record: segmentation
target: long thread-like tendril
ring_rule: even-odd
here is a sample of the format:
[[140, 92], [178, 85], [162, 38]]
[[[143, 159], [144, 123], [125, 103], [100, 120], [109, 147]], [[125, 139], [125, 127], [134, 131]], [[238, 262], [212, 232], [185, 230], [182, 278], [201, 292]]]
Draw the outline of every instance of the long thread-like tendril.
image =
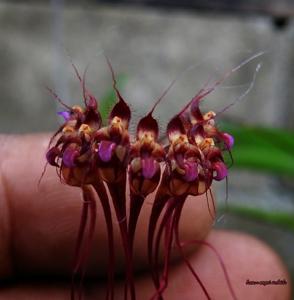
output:
[[108, 252], [109, 250], [108, 257], [108, 286], [106, 295], [106, 299], [109, 300], [107, 299], [113, 300], [114, 298], [114, 268], [115, 264], [114, 241], [114, 237], [113, 228], [112, 217], [109, 199], [107, 194], [106, 189], [102, 181], [99, 178], [93, 186], [99, 197], [101, 203], [105, 218], [107, 230], [108, 242]]

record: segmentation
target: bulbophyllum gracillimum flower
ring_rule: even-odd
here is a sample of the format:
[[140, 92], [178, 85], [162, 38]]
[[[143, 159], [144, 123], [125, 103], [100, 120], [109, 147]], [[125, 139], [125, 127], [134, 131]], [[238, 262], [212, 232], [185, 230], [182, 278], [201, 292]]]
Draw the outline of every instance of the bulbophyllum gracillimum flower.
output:
[[[70, 107], [66, 105], [51, 91], [52, 95], [67, 109], [59, 113], [64, 119], [64, 123], [52, 137], [47, 155], [47, 162], [56, 168], [60, 179], [66, 184], [80, 187], [83, 192], [83, 205], [73, 264], [72, 278], [71, 299], [82, 299], [82, 284], [85, 274], [85, 265], [90, 252], [96, 221], [96, 195], [101, 202], [107, 227], [109, 252], [108, 283], [105, 299], [115, 299], [114, 290], [114, 271], [115, 261], [113, 235], [113, 226], [110, 205], [112, 201], [120, 231], [126, 264], [125, 277], [125, 299], [136, 299], [133, 269], [133, 243], [137, 224], [144, 201], [149, 194], [156, 191], [155, 200], [152, 207], [147, 235], [148, 256], [152, 279], [154, 283], [154, 295], [150, 295], [150, 299], [163, 299], [168, 283], [169, 262], [173, 243], [177, 246], [185, 261], [209, 300], [209, 293], [185, 257], [183, 250], [184, 245], [180, 240], [178, 230], [182, 209], [187, 197], [210, 193], [213, 180], [221, 181], [227, 177], [228, 171], [224, 160], [223, 153], [231, 150], [234, 141], [232, 136], [219, 130], [215, 123], [216, 116], [215, 112], [202, 113], [199, 106], [201, 101], [213, 88], [203, 89], [187, 104], [185, 108], [171, 119], [166, 128], [166, 142], [159, 138], [159, 126], [152, 114], [161, 98], [155, 104], [148, 114], [138, 121], [136, 134], [133, 138], [129, 132], [129, 124], [131, 120], [131, 110], [117, 88], [113, 68], [107, 59], [113, 77], [113, 86], [118, 100], [109, 114], [107, 125], [102, 127], [101, 117], [96, 99], [85, 87], [85, 78], [81, 78], [75, 66], [73, 66], [83, 89], [84, 107], [76, 106]], [[162, 269], [159, 264], [159, 247], [164, 244], [164, 264]], [[224, 271], [234, 299], [235, 297], [225, 270]], [[129, 185], [129, 199], [125, 196]]]
[[160, 180], [161, 170], [159, 163], [165, 159], [165, 152], [163, 146], [158, 143], [158, 132], [159, 130], [157, 121], [153, 118], [151, 112], [148, 115], [141, 119], [139, 123], [138, 123], [136, 140], [134, 142], [131, 147], [130, 156], [129, 178], [131, 193], [132, 194], [145, 197], [156, 189]]

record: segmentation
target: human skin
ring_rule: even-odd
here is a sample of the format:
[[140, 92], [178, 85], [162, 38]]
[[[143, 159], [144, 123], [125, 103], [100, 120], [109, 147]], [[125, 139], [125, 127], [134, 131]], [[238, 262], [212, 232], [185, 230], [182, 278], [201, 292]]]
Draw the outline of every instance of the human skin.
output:
[[[82, 204], [80, 189], [61, 184], [53, 167], [48, 168], [38, 188], [38, 182], [45, 164], [45, 155], [50, 135], [46, 134], [35, 134], [37, 135], [0, 136], [0, 200], [0, 278], [10, 280], [0, 286], [0, 300], [53, 299], [60, 300], [69, 298], [69, 283], [65, 281], [70, 278], [71, 264]], [[183, 212], [180, 231], [182, 240], [201, 239], [207, 235], [206, 240], [216, 248], [222, 257], [238, 299], [290, 299], [290, 279], [285, 267], [278, 256], [267, 246], [255, 238], [242, 233], [211, 230], [212, 220], [208, 210], [205, 197], [191, 197], [187, 201]], [[96, 233], [88, 266], [89, 283], [85, 285], [85, 299], [104, 299], [105, 283], [101, 278], [106, 277], [107, 261], [107, 238], [102, 210], [98, 202]], [[192, 249], [189, 255], [189, 259], [204, 284], [212, 299], [231, 299], [225, 278], [217, 258], [207, 246]], [[137, 239], [135, 245], [136, 287], [138, 299], [149, 299], [154, 290], [148, 271], [146, 237], [148, 218], [150, 214], [152, 195], [146, 200], [137, 228]], [[175, 256], [170, 271], [169, 287], [164, 294], [166, 300], [181, 299], [206, 299], [195, 279], [182, 261]], [[122, 272], [124, 256], [120, 242], [118, 225], [114, 220], [115, 229], [116, 268], [118, 275]], [[246, 285], [246, 279], [255, 281], [285, 279], [288, 285]], [[115, 299], [123, 299], [123, 282], [117, 279]]]

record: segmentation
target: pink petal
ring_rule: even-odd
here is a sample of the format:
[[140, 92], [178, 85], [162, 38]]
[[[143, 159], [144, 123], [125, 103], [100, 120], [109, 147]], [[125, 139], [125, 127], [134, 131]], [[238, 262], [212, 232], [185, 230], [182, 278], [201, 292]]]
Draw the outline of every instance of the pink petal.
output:
[[232, 148], [234, 144], [234, 140], [233, 136], [229, 135], [231, 134], [226, 133], [222, 133], [221, 136], [222, 139], [227, 147], [228, 150], [232, 150], [230, 149]]

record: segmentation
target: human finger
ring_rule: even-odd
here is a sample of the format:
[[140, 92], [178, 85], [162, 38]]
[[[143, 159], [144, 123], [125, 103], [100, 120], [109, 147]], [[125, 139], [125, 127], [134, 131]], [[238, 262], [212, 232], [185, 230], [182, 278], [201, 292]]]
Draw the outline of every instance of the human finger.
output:
[[[285, 267], [278, 256], [267, 246], [258, 240], [248, 235], [235, 232], [213, 231], [206, 240], [210, 243], [219, 251], [223, 259], [236, 295], [237, 299], [242, 300], [256, 300], [265, 299], [272, 300], [276, 299], [283, 300], [290, 300], [291, 288], [289, 276]], [[206, 246], [202, 246], [200, 250], [189, 257], [190, 262], [201, 279], [211, 298], [217, 300], [228, 299], [232, 299], [222, 270], [218, 261], [213, 253]], [[62, 300], [68, 299], [69, 295], [68, 286], [60, 284], [51, 284], [21, 284], [5, 288], [0, 291], [0, 300], [45, 300], [49, 299]], [[169, 277], [169, 283], [163, 297], [168, 300], [176, 300], [180, 299], [191, 300], [197, 299], [202, 300], [207, 299], [192, 275], [186, 267], [184, 263], [179, 263], [171, 266]], [[137, 298], [141, 300], [150, 299], [155, 290], [148, 274], [136, 278]], [[105, 295], [105, 286], [98, 283], [93, 283], [85, 288], [85, 299], [89, 300], [100, 299], [104, 299]], [[254, 281], [259, 282], [279, 279], [284, 280], [288, 284], [280, 285], [273, 284], [264, 286], [260, 284], [252, 285], [245, 284], [248, 279]], [[115, 294], [115, 299], [123, 299], [124, 295], [124, 282], [117, 282]]]
[[[0, 232], [1, 236], [0, 245], [0, 277], [4, 278], [13, 274], [38, 275], [51, 275], [68, 276], [71, 271], [72, 255], [77, 234], [82, 205], [81, 193], [79, 188], [71, 187], [61, 183], [53, 167], [48, 167], [39, 187], [38, 182], [45, 164], [45, 154], [50, 136], [49, 134], [34, 134], [36, 135], [1, 136], [0, 141], [1, 145], [0, 154], [1, 159], [0, 190], [1, 199], [0, 206]], [[181, 227], [182, 234], [187, 238], [203, 238], [209, 231], [212, 223], [212, 219], [207, 208], [207, 200], [204, 196], [190, 198], [185, 205]], [[101, 207], [98, 202], [97, 217], [97, 224], [92, 254], [89, 259], [89, 274], [96, 275], [104, 274], [107, 268], [107, 236], [104, 218]], [[135, 245], [135, 266], [139, 269], [147, 266], [147, 253], [146, 236], [152, 200], [152, 196], [145, 201], [137, 228], [137, 239]], [[122, 247], [120, 243], [118, 224], [114, 219], [116, 259], [117, 269], [122, 269], [124, 260]]]

